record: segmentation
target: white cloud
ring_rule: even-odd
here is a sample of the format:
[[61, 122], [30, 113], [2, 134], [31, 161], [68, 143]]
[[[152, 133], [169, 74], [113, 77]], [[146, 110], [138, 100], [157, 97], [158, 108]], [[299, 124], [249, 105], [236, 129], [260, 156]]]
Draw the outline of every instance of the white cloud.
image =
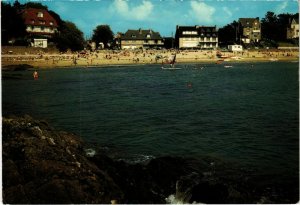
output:
[[275, 13], [279, 13], [284, 12], [288, 5], [288, 1], [283, 1], [282, 3], [277, 6], [275, 11], [277, 12]]
[[213, 15], [215, 12], [215, 8], [206, 4], [203, 2], [201, 2], [191, 1], [190, 5], [191, 7], [191, 11], [190, 9], [189, 15], [194, 18], [198, 21], [199, 21], [199, 24], [206, 23], [212, 23], [213, 21]]
[[232, 12], [230, 11], [228, 7], [224, 7], [222, 8], [225, 13], [230, 17], [232, 16]]
[[149, 1], [142, 1], [142, 4], [130, 7], [127, 1], [123, 0], [115, 0], [112, 6], [111, 11], [113, 11], [115, 13], [119, 14], [123, 17], [129, 19], [139, 20], [143, 20], [147, 18], [152, 12], [153, 8], [153, 4]]
[[68, 7], [62, 2], [56, 1], [54, 3], [55, 9], [49, 9], [55, 11], [56, 13], [63, 14], [69, 12], [69, 11]]

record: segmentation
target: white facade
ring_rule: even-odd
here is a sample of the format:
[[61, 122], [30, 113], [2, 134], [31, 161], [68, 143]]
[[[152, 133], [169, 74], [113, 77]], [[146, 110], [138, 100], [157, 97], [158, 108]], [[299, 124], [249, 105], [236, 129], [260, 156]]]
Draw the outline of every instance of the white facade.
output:
[[33, 45], [31, 46], [36, 47], [47, 48], [47, 39], [34, 39]]
[[228, 49], [229, 51], [238, 52], [242, 52], [243, 50], [243, 49], [242, 45], [228, 45]]
[[299, 38], [299, 22], [298, 24], [294, 18], [290, 26], [291, 27], [287, 29], [287, 37], [288, 39], [292, 39]]
[[27, 26], [26, 31], [30, 33], [32, 32], [41, 33], [45, 33], [54, 34], [57, 29], [54, 29], [50, 27], [38, 26]]
[[195, 47], [204, 48], [217, 48], [218, 46], [218, 38], [216, 37], [181, 37], [183, 38], [179, 38], [179, 48], [197, 48]]

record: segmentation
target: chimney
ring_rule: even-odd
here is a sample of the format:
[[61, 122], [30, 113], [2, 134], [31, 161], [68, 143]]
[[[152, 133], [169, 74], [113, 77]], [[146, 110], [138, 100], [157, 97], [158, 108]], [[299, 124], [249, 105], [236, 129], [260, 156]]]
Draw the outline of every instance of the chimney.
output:
[[142, 34], [142, 31], [140, 27], [139, 30], [139, 34]]

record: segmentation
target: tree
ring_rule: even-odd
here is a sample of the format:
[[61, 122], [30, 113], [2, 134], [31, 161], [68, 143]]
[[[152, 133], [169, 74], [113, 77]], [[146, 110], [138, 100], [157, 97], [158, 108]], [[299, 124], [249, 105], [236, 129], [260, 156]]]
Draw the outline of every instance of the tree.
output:
[[9, 40], [18, 39], [22, 39], [25, 37], [26, 33], [26, 27], [22, 18], [16, 7], [10, 5], [3, 2], [1, 2], [1, 7], [2, 15], [1, 13], [2, 35], [2, 45], [7, 45]]
[[298, 18], [299, 14], [298, 13], [294, 14], [288, 14], [290, 13], [275, 15], [275, 13], [273, 12], [268, 11], [265, 16], [266, 17], [262, 19], [261, 27], [262, 25], [262, 33], [263, 37], [265, 40], [282, 41], [286, 40], [287, 36], [287, 28], [293, 18]]
[[42, 3], [32, 2], [28, 2], [24, 4], [25, 7], [30, 8], [43, 9], [48, 10], [48, 7], [47, 6], [40, 4]]
[[280, 38], [280, 30], [278, 22], [278, 19], [274, 12], [268, 11], [263, 19], [262, 18], [261, 25], [262, 35], [264, 39], [273, 40], [279, 40]]
[[24, 7], [24, 5], [20, 4], [19, 1], [16, 0], [13, 5], [13, 7], [17, 12], [21, 12]]
[[237, 43], [239, 38], [238, 33], [239, 35], [239, 30], [238, 22], [234, 21], [230, 24], [228, 24], [222, 28], [220, 28], [218, 32], [219, 42], [222, 44], [228, 45], [230, 44]]
[[92, 39], [92, 40], [96, 42], [96, 46], [98, 47], [100, 42], [102, 42], [103, 43], [105, 48], [109, 48], [108, 43], [110, 43], [113, 39], [114, 34], [113, 33], [111, 30], [109, 25], [98, 25], [95, 30], [94, 28]]
[[60, 51], [66, 51], [69, 49], [73, 50], [71, 51], [75, 51], [82, 50], [84, 47], [84, 40], [82, 31], [79, 30], [74, 23], [67, 21], [62, 23], [61, 31], [55, 34], [54, 41], [55, 43], [56, 41], [57, 47]]
[[58, 30], [60, 30], [60, 27], [63, 27], [64, 22], [57, 13], [51, 10], [48, 11], [48, 12], [56, 21], [58, 25]]

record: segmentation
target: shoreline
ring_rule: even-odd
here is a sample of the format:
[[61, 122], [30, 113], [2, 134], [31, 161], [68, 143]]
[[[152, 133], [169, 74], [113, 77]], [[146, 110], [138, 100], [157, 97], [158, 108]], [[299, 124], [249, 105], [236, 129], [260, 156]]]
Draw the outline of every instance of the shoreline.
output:
[[119, 67], [130, 66], [153, 65], [167, 65], [168, 59], [176, 54], [176, 64], [201, 64], [205, 63], [214, 64], [246, 63], [265, 62], [299, 61], [299, 51], [283, 51], [279, 50], [273, 51], [261, 51], [263, 50], [246, 51], [238, 53], [234, 52], [221, 52], [223, 58], [217, 58], [217, 51], [186, 51], [170, 50], [162, 51], [158, 50], [134, 51], [120, 50], [122, 51], [114, 51], [104, 50], [102, 51], [79, 53], [58, 53], [54, 54], [46, 53], [42, 53], [30, 54], [26, 53], [10, 54], [2, 54], [1, 61], [2, 70], [10, 66], [26, 64], [33, 67], [33, 69], [65, 68], [73, 67], [78, 68], [84, 67], [88, 68], [103, 67]]
[[[163, 64], [159, 63], [123, 63], [119, 64], [117, 63], [103, 64], [83, 65], [85, 64], [75, 65], [65, 65], [62, 63], [55, 65], [44, 65], [43, 63], [39, 63], [27, 61], [21, 61], [23, 62], [5, 63], [2, 62], [1, 69], [3, 71], [11, 70], [10, 67], [16, 68], [17, 67], [25, 65], [29, 67], [30, 67], [29, 70], [36, 69], [55, 69], [62, 68], [60, 69], [75, 68], [103, 68], [124, 67], [128, 67], [149, 66], [157, 66], [161, 67]], [[254, 59], [251, 58], [247, 59], [239, 60], [223, 61], [220, 65], [224, 65], [240, 63], [268, 63], [275, 62], [290, 62], [299, 63], [299, 58], [289, 58], [272, 60], [268, 59]], [[202, 60], [198, 61], [187, 61], [179, 62], [175, 63], [178, 65], [191, 64], [219, 64], [217, 59], [213, 61], [209, 60]], [[168, 64], [164, 64], [167, 68]]]

